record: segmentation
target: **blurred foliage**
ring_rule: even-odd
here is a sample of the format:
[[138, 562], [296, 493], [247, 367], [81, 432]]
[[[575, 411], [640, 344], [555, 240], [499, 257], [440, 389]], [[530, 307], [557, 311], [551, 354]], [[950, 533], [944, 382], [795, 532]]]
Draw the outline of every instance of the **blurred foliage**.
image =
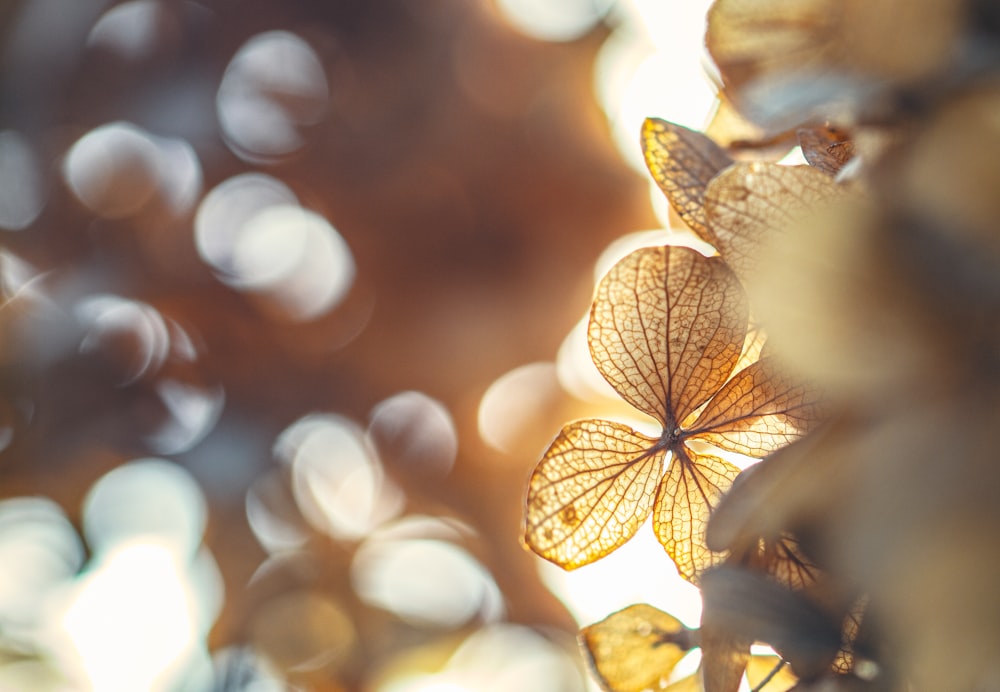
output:
[[[259, 689], [376, 690], [425, 677], [478, 689], [583, 689], [571, 636], [576, 624], [539, 579], [535, 562], [517, 543], [515, 530], [528, 460], [488, 445], [479, 437], [478, 402], [494, 380], [523, 363], [550, 358], [586, 304], [592, 260], [623, 230], [654, 224], [643, 181], [620, 160], [592, 91], [593, 60], [610, 29], [596, 22], [576, 40], [549, 44], [518, 34], [488, 3], [428, 2], [23, 0], [0, 4], [0, 261], [4, 294], [0, 355], [0, 550], [11, 569], [0, 580], [1, 686], [23, 689]], [[160, 678], [98, 684], [97, 660], [113, 666], [148, 665]], [[187, 635], [172, 635], [165, 623], [190, 607]], [[168, 590], [154, 576], [171, 572], [190, 592]]]

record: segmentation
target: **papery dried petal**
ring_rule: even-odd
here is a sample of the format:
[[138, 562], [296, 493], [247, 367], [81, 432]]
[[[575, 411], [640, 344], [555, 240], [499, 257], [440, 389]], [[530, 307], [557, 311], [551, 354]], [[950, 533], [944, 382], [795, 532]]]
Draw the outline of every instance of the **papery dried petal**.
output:
[[654, 509], [653, 528], [659, 540], [674, 562], [681, 576], [695, 583], [704, 570], [722, 561], [724, 556], [709, 549], [705, 542], [705, 531], [709, 516], [723, 494], [729, 489], [739, 472], [738, 468], [716, 456], [695, 453], [682, 446], [675, 455], [659, 489]]
[[646, 163], [654, 179], [674, 209], [691, 229], [703, 239], [707, 239], [703, 206], [704, 189], [712, 178], [733, 162], [728, 154], [711, 139], [702, 133], [657, 118], [649, 118], [643, 124], [641, 141]]
[[733, 273], [718, 258], [707, 258], [688, 248], [668, 247], [639, 249], [618, 263], [599, 284], [591, 313], [588, 336], [592, 357], [600, 372], [625, 400], [671, 429], [709, 399], [728, 378], [740, 356], [748, 325], [748, 307], [743, 291]]
[[705, 193], [705, 212], [709, 228], [709, 240], [719, 251], [724, 260], [744, 282], [760, 270], [760, 254], [762, 246], [774, 241], [778, 234], [788, 231], [802, 209], [822, 200], [830, 199], [841, 193], [841, 189], [828, 175], [808, 166], [789, 166], [760, 162], [736, 164], [717, 176], [709, 185]]
[[531, 475], [527, 497], [525, 543], [537, 554], [567, 569], [579, 567], [606, 555], [627, 541], [649, 515], [662, 467], [665, 451], [656, 446], [656, 441], [640, 435], [627, 426], [605, 421], [587, 420], [568, 424], [551, 445]]
[[761, 458], [795, 440], [820, 421], [822, 415], [821, 394], [817, 387], [804, 384], [782, 372], [772, 358], [763, 358], [734, 375], [712, 399], [698, 417], [685, 431], [687, 439], [702, 439], [722, 449], [757, 458]]

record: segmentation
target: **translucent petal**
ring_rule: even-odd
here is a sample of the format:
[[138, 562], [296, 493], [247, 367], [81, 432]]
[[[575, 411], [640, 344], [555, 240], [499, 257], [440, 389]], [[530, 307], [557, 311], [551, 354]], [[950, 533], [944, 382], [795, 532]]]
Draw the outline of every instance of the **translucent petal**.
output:
[[792, 223], [802, 208], [817, 201], [830, 198], [840, 193], [842, 189], [826, 174], [809, 166], [790, 166], [761, 162], [736, 164], [720, 174], [705, 189], [704, 206], [708, 227], [708, 241], [716, 247], [722, 257], [738, 276], [744, 281], [756, 271], [759, 260], [759, 249]]
[[711, 397], [728, 378], [740, 356], [748, 324], [748, 309], [745, 295], [734, 274], [717, 258], [707, 258], [688, 248], [666, 246], [638, 250], [617, 263], [599, 284], [591, 313], [588, 336], [592, 357], [599, 371], [627, 402], [659, 420], [669, 430]]
[[732, 160], [725, 151], [706, 135], [675, 124], [654, 118], [648, 118], [643, 125], [641, 133], [641, 142], [646, 164], [656, 182], [676, 212], [699, 237], [706, 240], [706, 224], [702, 202], [705, 189], [710, 180], [722, 170], [731, 164]]
[[786, 534], [775, 540], [764, 540], [763, 559], [767, 572], [779, 582], [795, 590], [801, 590], [816, 583], [819, 572], [817, 567], [801, 551], [798, 540], [793, 536]]
[[572, 569], [592, 562], [616, 549], [630, 538], [649, 515], [665, 452], [656, 441], [640, 435], [627, 426], [606, 421], [586, 420], [572, 423], [563, 428], [532, 473], [527, 496], [525, 542], [536, 554], [566, 569]]
[[777, 369], [772, 358], [765, 358], [736, 373], [711, 400], [693, 424], [685, 432], [685, 438], [697, 438], [711, 443], [719, 448], [757, 458], [761, 458], [798, 438], [818, 422], [821, 417], [820, 393], [817, 387], [803, 384]]
[[710, 550], [705, 543], [705, 530], [711, 512], [723, 494], [729, 489], [740, 470], [735, 466], [715, 456], [695, 453], [681, 445], [678, 449], [665, 477], [659, 488], [654, 508], [653, 529], [684, 578], [695, 583], [704, 570], [722, 561], [724, 555]]

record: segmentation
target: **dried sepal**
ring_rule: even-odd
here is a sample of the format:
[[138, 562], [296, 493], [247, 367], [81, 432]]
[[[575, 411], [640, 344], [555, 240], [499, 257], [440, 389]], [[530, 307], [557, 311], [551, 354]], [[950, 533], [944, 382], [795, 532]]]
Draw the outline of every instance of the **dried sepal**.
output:
[[763, 124], [786, 126], [810, 116], [814, 108], [847, 102], [847, 115], [880, 107], [879, 95], [890, 88], [933, 76], [952, 61], [965, 17], [963, 4], [948, 0], [780, 0], [715, 0], [708, 14], [706, 43], [727, 93], [748, 117]]
[[648, 118], [642, 126], [641, 143], [646, 164], [654, 180], [664, 193], [671, 205], [685, 223], [700, 237], [707, 240], [703, 203], [703, 197], [706, 186], [713, 177], [732, 163], [728, 153], [704, 134], [679, 125], [655, 118]]
[[623, 259], [599, 282], [591, 312], [588, 336], [592, 357], [599, 371], [625, 400], [665, 425], [675, 424], [703, 403], [725, 382], [739, 358], [747, 328], [748, 310], [744, 292], [726, 266], [719, 259], [707, 258], [690, 249], [670, 246], [640, 250]]
[[708, 442], [721, 449], [760, 459], [788, 444], [808, 431], [822, 416], [820, 389], [789, 376], [781, 370], [772, 358], [763, 358], [740, 371], [729, 380], [688, 428], [690, 438]]
[[677, 450], [659, 491], [653, 517], [653, 528], [660, 542], [665, 548], [682, 576], [689, 581], [696, 582], [703, 571], [723, 560], [724, 554], [711, 551], [705, 543], [705, 529], [712, 510], [740, 472], [738, 468], [718, 457], [707, 454], [697, 454], [684, 446]]
[[726, 633], [733, 638], [768, 643], [790, 664], [798, 677], [811, 681], [827, 673], [841, 646], [840, 626], [827, 612], [815, 604], [800, 591], [793, 591], [757, 571], [728, 565], [724, 565], [704, 573], [702, 583], [703, 604], [702, 631], [710, 629]]
[[850, 160], [854, 158], [856, 152], [854, 143], [844, 131], [831, 125], [823, 125], [815, 127], [798, 129], [796, 134], [803, 155], [809, 165], [831, 176], [836, 176]]
[[664, 451], [656, 448], [655, 441], [637, 433], [627, 426], [607, 421], [586, 420], [568, 424], [549, 447], [531, 475], [527, 497], [525, 543], [536, 554], [566, 569], [574, 569], [606, 555], [627, 541], [649, 515], [662, 469]]
[[772, 242], [797, 220], [799, 211], [820, 201], [830, 199], [842, 192], [828, 175], [808, 166], [790, 166], [761, 162], [736, 164], [720, 174], [711, 182], [705, 192], [704, 205], [709, 231], [709, 240], [732, 269], [744, 282], [759, 273], [761, 248]]
[[857, 431], [854, 420], [837, 419], [826, 424], [743, 471], [714, 511], [706, 532], [706, 542], [714, 550], [731, 550], [737, 553], [758, 546], [760, 541], [776, 541], [789, 530], [810, 524], [814, 517], [834, 511], [852, 481], [849, 472], [854, 468], [849, 450], [852, 437]]
[[695, 634], [674, 617], [647, 604], [635, 604], [613, 613], [601, 621], [581, 629], [579, 639], [595, 677], [606, 692], [640, 692], [651, 689], [664, 689], [674, 667], [694, 645]]

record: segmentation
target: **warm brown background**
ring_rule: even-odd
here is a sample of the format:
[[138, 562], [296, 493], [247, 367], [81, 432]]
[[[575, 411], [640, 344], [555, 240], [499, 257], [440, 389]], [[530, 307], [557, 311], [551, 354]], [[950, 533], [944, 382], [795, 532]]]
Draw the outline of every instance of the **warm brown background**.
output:
[[[72, 11], [51, 13], [46, 40], [26, 43], [16, 20], [28, 2], [3, 3], [0, 14], [4, 61], [0, 67], [0, 128], [20, 130], [42, 152], [50, 191], [44, 212], [28, 229], [0, 235], [0, 243], [64, 286], [86, 276], [91, 286], [149, 303], [201, 339], [204, 354], [185, 376], [224, 387], [226, 399], [221, 419], [207, 439], [175, 459], [199, 478], [210, 501], [209, 543], [225, 578], [227, 603], [210, 641], [214, 647], [242, 639], [255, 599], [243, 586], [265, 556], [247, 527], [243, 497], [250, 482], [274, 465], [270, 448], [279, 431], [310, 411], [332, 411], [364, 422], [374, 404], [399, 391], [417, 389], [445, 403], [457, 425], [460, 452], [453, 472], [443, 481], [398, 476], [408, 495], [408, 510], [463, 518], [481, 533], [474, 552], [499, 581], [513, 621], [573, 628], [570, 619], [537, 580], [533, 561], [517, 543], [524, 482], [536, 458], [514, 458], [489, 449], [479, 438], [475, 421], [479, 399], [494, 379], [520, 364], [553, 358], [561, 340], [589, 304], [593, 261], [609, 242], [623, 233], [655, 225], [642, 179], [621, 163], [592, 94], [592, 61], [606, 30], [567, 44], [545, 44], [523, 37], [502, 23], [488, 4], [458, 0], [221, 0], [164, 4], [158, 41], [146, 58], [129, 63], [84, 41], [100, 10], [83, 1]], [[59, 160], [70, 145], [91, 128], [125, 119], [158, 134], [185, 138], [197, 149], [203, 167], [205, 191], [238, 172], [260, 169], [288, 183], [304, 204], [329, 218], [354, 251], [359, 279], [344, 306], [305, 325], [266, 316], [249, 299], [218, 282], [194, 250], [191, 216], [167, 223], [141, 215], [117, 221], [99, 219], [76, 200], [59, 175]], [[140, 384], [119, 388], [113, 376], [115, 359], [129, 355], [127, 342], [97, 358], [69, 351], [50, 361], [17, 349], [31, 316], [7, 324], [3, 368], [8, 416], [18, 425], [13, 444], [0, 455], [0, 495], [48, 495], [77, 517], [84, 493], [101, 474], [123, 461], [148, 454], [138, 433], [161, 415]], [[285, 29], [304, 37], [322, 58], [330, 86], [331, 104], [323, 121], [304, 130], [308, 140], [301, 153], [255, 168], [231, 154], [219, 136], [214, 107], [215, 90], [233, 53], [252, 35], [271, 29]], [[336, 591], [346, 583], [341, 548], [317, 546], [325, 587]], [[355, 319], [372, 310], [359, 336], [341, 346]], [[33, 402], [30, 418], [11, 408], [15, 400]]]

